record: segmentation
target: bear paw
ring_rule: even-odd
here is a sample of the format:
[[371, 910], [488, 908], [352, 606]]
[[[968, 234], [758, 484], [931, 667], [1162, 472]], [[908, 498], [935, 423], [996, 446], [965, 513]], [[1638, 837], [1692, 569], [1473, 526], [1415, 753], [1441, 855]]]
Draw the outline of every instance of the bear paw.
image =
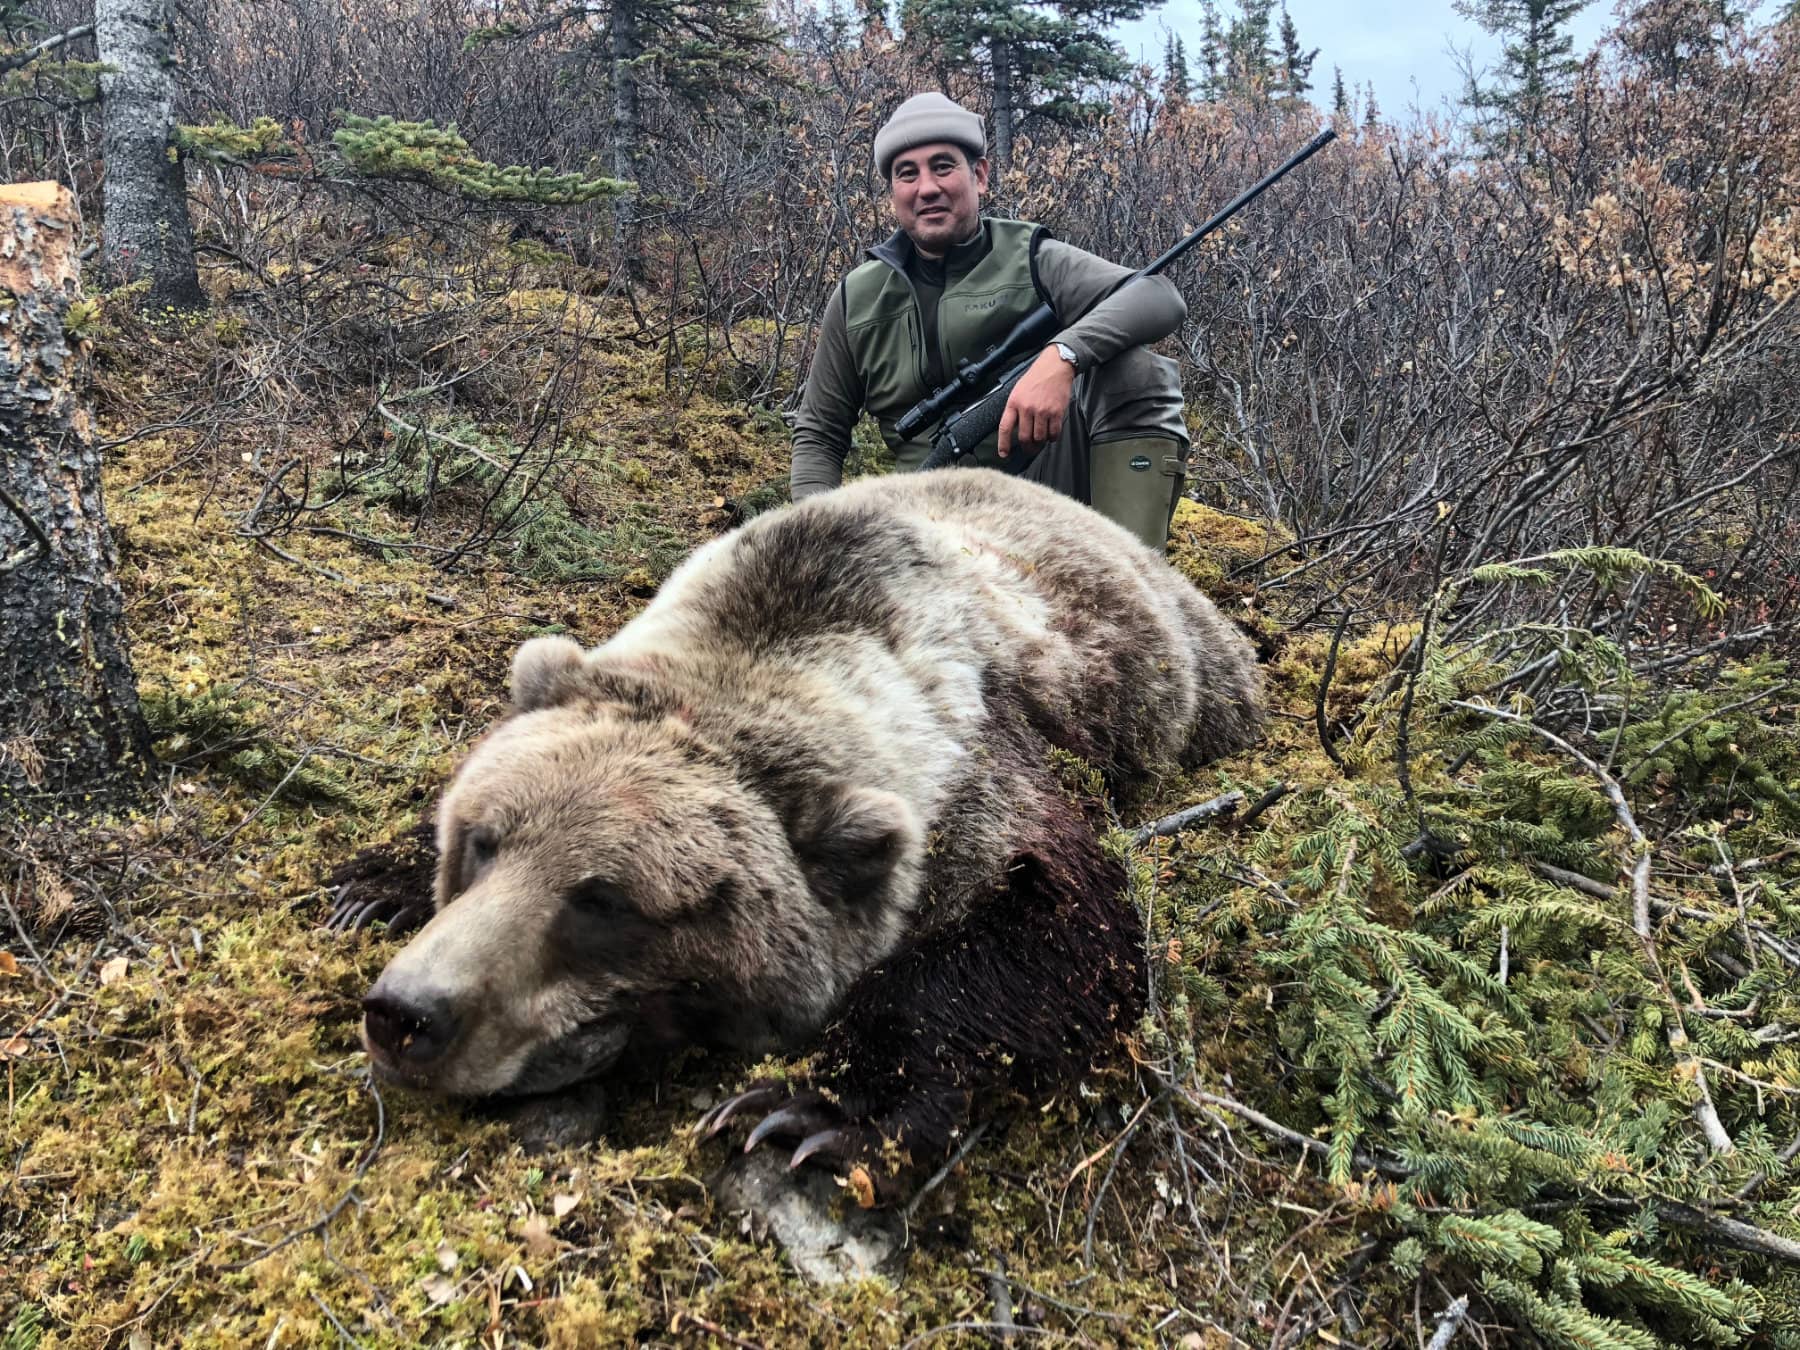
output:
[[398, 935], [421, 926], [428, 916], [429, 904], [403, 900], [390, 895], [367, 896], [354, 881], [341, 887], [335, 896], [333, 907], [323, 926], [330, 932], [354, 933], [376, 922], [385, 922], [389, 935]]
[[875, 1124], [855, 1119], [838, 1103], [816, 1091], [796, 1092], [785, 1084], [764, 1081], [726, 1099], [704, 1114], [696, 1127], [702, 1138], [716, 1137], [735, 1119], [742, 1120], [762, 1111], [762, 1117], [745, 1138], [742, 1151], [747, 1155], [768, 1140], [794, 1144], [787, 1166], [790, 1171], [811, 1162], [847, 1176], [863, 1208], [893, 1201], [899, 1179], [881, 1164], [886, 1136]]

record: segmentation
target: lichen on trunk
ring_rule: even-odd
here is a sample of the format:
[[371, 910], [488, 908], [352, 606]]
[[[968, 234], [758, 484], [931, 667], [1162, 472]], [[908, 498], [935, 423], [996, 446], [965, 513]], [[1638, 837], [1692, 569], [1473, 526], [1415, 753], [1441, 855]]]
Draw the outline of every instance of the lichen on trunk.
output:
[[71, 194], [59, 184], [42, 183], [0, 188], [0, 278], [8, 292], [0, 316], [0, 592], [0, 795], [13, 810], [25, 799], [60, 794], [113, 795], [150, 763], [149, 735], [142, 720], [122, 627], [122, 603], [100, 491], [100, 461], [84, 399], [88, 364], [82, 342], [68, 334], [69, 309], [81, 298], [77, 267], [79, 216]]

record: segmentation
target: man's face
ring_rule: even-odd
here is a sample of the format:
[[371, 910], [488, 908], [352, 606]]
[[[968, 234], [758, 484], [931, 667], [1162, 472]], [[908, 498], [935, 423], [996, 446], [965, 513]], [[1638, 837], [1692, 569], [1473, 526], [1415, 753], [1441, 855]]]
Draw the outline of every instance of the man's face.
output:
[[924, 257], [942, 257], [952, 245], [969, 240], [978, 226], [980, 200], [988, 185], [988, 162], [984, 157], [971, 163], [963, 147], [941, 142], [914, 147], [894, 157], [890, 172], [891, 201], [898, 224]]

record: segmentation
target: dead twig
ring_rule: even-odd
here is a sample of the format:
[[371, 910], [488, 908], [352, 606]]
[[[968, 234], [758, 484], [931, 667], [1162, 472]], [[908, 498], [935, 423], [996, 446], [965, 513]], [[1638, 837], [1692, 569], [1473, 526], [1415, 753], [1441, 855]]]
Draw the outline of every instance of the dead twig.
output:
[[1234, 828], [1241, 831], [1249, 826], [1266, 811], [1294, 791], [1294, 784], [1284, 781], [1273, 786], [1254, 802], [1246, 812], [1233, 823]]
[[1245, 802], [1243, 791], [1234, 789], [1210, 800], [1190, 806], [1139, 828], [1134, 834], [1131, 842], [1134, 847], [1141, 846], [1152, 838], [1172, 836], [1199, 823], [1233, 812]]
[[337, 1217], [356, 1198], [356, 1189], [381, 1151], [385, 1140], [385, 1106], [371, 1073], [366, 1069], [358, 1075], [374, 1100], [376, 1111], [376, 1128], [374, 1140], [354, 1170], [349, 1183], [337, 1201], [313, 1223], [290, 1232], [254, 1255], [225, 1268], [232, 1272], [244, 1270], [305, 1237], [314, 1234], [323, 1235]]
[[1651, 921], [1650, 879], [1652, 846], [1638, 825], [1619, 782], [1598, 763], [1564, 739], [1520, 714], [1488, 705], [1450, 699], [1450, 705], [1526, 728], [1572, 759], [1597, 779], [1612, 805], [1617, 822], [1632, 844], [1627, 872], [1632, 900], [1633, 928], [1640, 943], [1647, 969], [1676, 1015], [1668, 1020], [1664, 1029], [1673, 1054], [1693, 1080], [1699, 1097], [1693, 1113], [1710, 1146], [1718, 1153], [1732, 1153], [1736, 1149], [1715, 1108], [1702, 1064], [1693, 1054], [1679, 1016], [1679, 1007], [1661, 964]]
[[4, 505], [25, 527], [34, 541], [0, 561], [0, 576], [9, 573], [31, 561], [49, 557], [52, 551], [52, 545], [43, 527], [4, 487], [0, 487], [0, 505]]
[[1329, 690], [1334, 676], [1341, 643], [1354, 612], [1353, 607], [1346, 604], [1335, 628], [1319, 683], [1314, 710], [1314, 719], [1321, 747], [1341, 772], [1347, 775], [1349, 771], [1341, 752], [1334, 742], [1329, 729], [1326, 709]]
[[1468, 1313], [1470, 1304], [1468, 1296], [1464, 1295], [1459, 1297], [1438, 1315], [1434, 1334], [1425, 1350], [1447, 1350]]
[[903, 1220], [909, 1223], [925, 1198], [943, 1183], [981, 1139], [991, 1124], [991, 1120], [983, 1120], [970, 1129], [958, 1149], [920, 1188], [909, 1201], [902, 1213]]
[[764, 1350], [760, 1343], [737, 1336], [715, 1323], [685, 1310], [677, 1310], [671, 1319], [668, 1329], [671, 1335], [687, 1332], [699, 1332], [741, 1350]]
[[1128, 1323], [1129, 1319], [1123, 1315], [1075, 1303], [1049, 1295], [1034, 1287], [1023, 1283], [1004, 1269], [992, 1270], [978, 1267], [976, 1273], [991, 1279], [997, 1276], [1007, 1281], [1011, 1288], [1078, 1317], [1093, 1317], [1117, 1323]]

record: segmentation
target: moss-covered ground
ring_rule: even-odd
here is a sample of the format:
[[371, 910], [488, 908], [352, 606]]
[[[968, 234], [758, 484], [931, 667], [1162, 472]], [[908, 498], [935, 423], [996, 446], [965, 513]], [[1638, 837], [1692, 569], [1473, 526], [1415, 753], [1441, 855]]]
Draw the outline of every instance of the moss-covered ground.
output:
[[[1413, 1345], [1485, 1263], [1454, 1260], [1450, 1217], [1529, 1199], [1498, 1173], [1426, 1196], [1365, 1165], [1308, 1152], [1346, 1127], [1329, 1106], [1304, 983], [1338, 969], [1322, 956], [1296, 972], [1293, 909], [1368, 897], [1356, 914], [1404, 930], [1415, 904], [1453, 905], [1459, 885], [1504, 900], [1501, 881], [1401, 882], [1350, 857], [1310, 890], [1303, 874], [1325, 820], [1382, 820], [1399, 794], [1377, 775], [1349, 778], [1323, 754], [1313, 724], [1329, 633], [1285, 637], [1238, 570], [1283, 540], [1260, 522], [1184, 504], [1172, 555], [1266, 644], [1273, 716], [1267, 741], [1242, 757], [1154, 784], [1118, 810], [1127, 827], [1237, 787], [1253, 802], [1278, 783], [1293, 789], [1245, 829], [1212, 825], [1135, 851], [1137, 897], [1151, 915], [1160, 1015], [1121, 1055], [1051, 1102], [1007, 1104], [998, 1124], [916, 1211], [906, 1280], [815, 1289], [711, 1199], [707, 1183], [725, 1145], [697, 1143], [690, 1124], [754, 1066], [699, 1057], [615, 1100], [615, 1121], [595, 1143], [529, 1157], [502, 1126], [368, 1082], [357, 1039], [360, 998], [395, 947], [380, 934], [324, 934], [325, 876], [349, 855], [409, 830], [468, 744], [499, 714], [511, 650], [545, 630], [600, 641], [638, 608], [679, 554], [781, 495], [787, 441], [778, 418], [670, 387], [660, 353], [633, 344], [625, 316], [542, 286], [511, 296], [514, 311], [578, 316], [590, 356], [580, 418], [560, 429], [576, 467], [555, 486], [557, 535], [525, 546], [511, 529], [446, 568], [406, 541], [458, 539], [482, 497], [440, 486], [427, 524], [394, 437], [354, 442], [393, 452], [390, 467], [265, 545], [243, 531], [280, 431], [326, 476], [344, 448], [330, 414], [284, 429], [226, 419], [211, 438], [180, 430], [136, 437], [109, 453], [107, 489], [138, 675], [162, 760], [145, 804], [82, 826], [20, 824], [6, 883], [12, 937], [0, 959], [0, 1054], [6, 1076], [0, 1209], [0, 1346], [896, 1345], [988, 1343], [1002, 1267], [1010, 1313], [1033, 1344]], [[1526, 1064], [1523, 1042], [1462, 1047], [1482, 1078], [1463, 1116], [1435, 1108], [1421, 1126], [1476, 1137], [1488, 1116], [1550, 1112], [1540, 1093], [1612, 1093], [1605, 1121], [1678, 1092], [1674, 1067], [1644, 1067], [1635, 1088], [1602, 1075], [1590, 1037]], [[192, 391], [182, 383], [243, 340], [228, 311], [184, 329], [101, 328], [101, 413], [112, 437], [164, 420]], [[1795, 1319], [1783, 1268], [1675, 1234], [1651, 1245], [1720, 1289], [1741, 1275], [1763, 1287], [1707, 1314], [1744, 1334]], [[1353, 633], [1338, 654], [1325, 712], [1343, 721], [1390, 675], [1416, 630], [1402, 624]], [[1782, 1143], [1791, 1065], [1738, 1058], [1734, 1126], [1766, 1102], [1769, 1139]], [[1512, 960], [1588, 980], [1579, 916], [1575, 936], [1514, 921]], [[1484, 986], [1483, 1036], [1505, 1017], [1606, 1020], [1594, 1000], [1557, 1011], [1530, 985], [1524, 1010]], [[1380, 927], [1364, 943], [1388, 999], [1371, 1018], [1418, 992], [1405, 959], [1386, 967]], [[1486, 1265], [1527, 1285], [1553, 1242], [1531, 1232]], [[1462, 1334], [1504, 1339], [1521, 1299], [1492, 1289]], [[1608, 846], [1605, 810], [1558, 857], [1574, 868]], [[1289, 1126], [1293, 1138], [1206, 1103], [1199, 1092], [1252, 1105]], [[1462, 954], [1493, 965], [1493, 926], [1468, 928]], [[1776, 1021], [1793, 1000], [1771, 979], [1756, 1022]], [[1418, 768], [1420, 792], [1449, 792], [1450, 771]], [[1596, 1312], [1636, 1319], [1629, 1300], [1592, 1297]], [[438, 422], [469, 444], [483, 418]], [[1680, 1309], [1656, 1334], [1681, 1343]], [[1649, 1151], [1616, 1165], [1654, 1174]], [[1572, 820], [1592, 802], [1541, 807]]]

